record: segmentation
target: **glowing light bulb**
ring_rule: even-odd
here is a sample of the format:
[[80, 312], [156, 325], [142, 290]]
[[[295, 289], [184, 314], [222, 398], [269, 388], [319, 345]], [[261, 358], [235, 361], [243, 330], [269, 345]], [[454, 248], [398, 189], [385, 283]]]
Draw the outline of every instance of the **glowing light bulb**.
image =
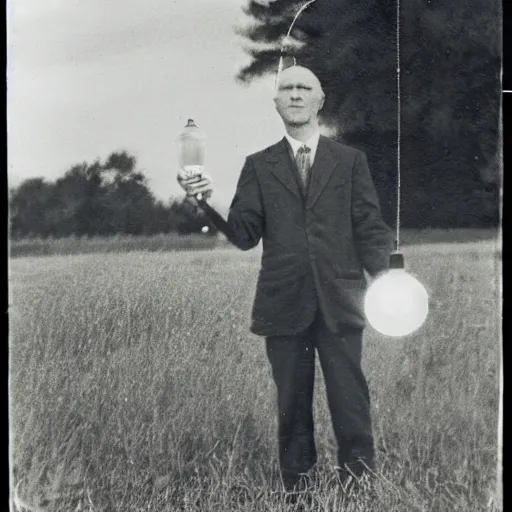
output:
[[389, 270], [374, 281], [367, 290], [364, 304], [365, 314], [370, 325], [379, 332], [385, 335], [398, 337], [410, 334], [419, 328], [424, 322], [428, 314], [428, 295], [424, 287], [419, 281], [404, 270], [403, 255], [396, 253], [391, 256]]

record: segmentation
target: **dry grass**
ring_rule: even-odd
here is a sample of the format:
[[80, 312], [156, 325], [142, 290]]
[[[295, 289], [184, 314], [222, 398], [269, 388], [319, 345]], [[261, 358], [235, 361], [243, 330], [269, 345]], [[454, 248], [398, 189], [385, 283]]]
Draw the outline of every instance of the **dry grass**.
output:
[[[228, 243], [222, 235], [218, 237], [198, 234], [182, 236], [175, 233], [147, 236], [135, 236], [125, 235], [88, 237], [46, 238], [30, 238], [10, 241], [10, 257], [44, 256], [139, 251], [156, 252], [161, 251], [200, 250], [229, 247]], [[421, 244], [488, 241], [497, 237], [497, 231], [489, 229], [464, 229], [444, 230], [436, 229], [414, 230], [405, 229], [400, 232], [403, 245]]]
[[9, 247], [11, 257], [63, 255], [140, 251], [154, 252], [158, 251], [201, 250], [212, 249], [223, 244], [217, 237], [199, 234], [183, 235], [171, 234], [165, 234], [142, 236], [118, 235], [112, 236], [50, 238], [32, 238], [16, 240], [12, 240]]
[[[259, 253], [222, 250], [212, 252], [139, 253], [23, 258], [11, 261], [12, 294], [10, 356], [12, 487], [29, 506], [52, 511], [202, 511], [223, 512], [296, 510], [281, 501], [276, 455], [274, 390], [262, 340], [248, 333], [248, 320], [257, 271]], [[364, 367], [370, 383], [379, 466], [378, 475], [359, 490], [344, 496], [333, 482], [335, 446], [319, 371], [315, 410], [320, 461], [312, 476], [317, 487], [308, 510], [357, 512], [486, 511], [495, 486], [498, 383], [497, 378], [499, 331], [498, 298], [499, 263], [491, 245], [484, 243], [465, 251], [455, 247], [408, 248], [405, 252], [409, 270], [423, 279], [431, 294], [431, 314], [419, 332], [405, 339], [384, 338], [368, 328], [365, 340]]]

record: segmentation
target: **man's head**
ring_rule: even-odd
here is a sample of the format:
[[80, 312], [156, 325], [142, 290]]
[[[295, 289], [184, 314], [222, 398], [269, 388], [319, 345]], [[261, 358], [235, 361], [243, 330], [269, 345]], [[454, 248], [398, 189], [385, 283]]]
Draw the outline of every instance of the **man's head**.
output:
[[321, 109], [323, 105], [325, 96], [320, 83], [316, 75], [307, 68], [300, 66], [292, 66], [284, 70], [280, 75], [278, 80], [276, 93], [274, 99], [277, 111], [286, 125], [297, 127], [309, 124], [316, 124], [318, 113]]

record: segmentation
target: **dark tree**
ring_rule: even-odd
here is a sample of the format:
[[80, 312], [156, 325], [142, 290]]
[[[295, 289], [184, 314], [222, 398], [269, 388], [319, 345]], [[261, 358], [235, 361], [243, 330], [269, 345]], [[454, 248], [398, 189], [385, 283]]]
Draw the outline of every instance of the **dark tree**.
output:
[[47, 205], [46, 215], [52, 219], [53, 231], [56, 236], [68, 236], [72, 234], [80, 236], [90, 236], [108, 233], [107, 221], [109, 213], [104, 200], [104, 192], [101, 163], [95, 162], [91, 165], [85, 163], [74, 166], [66, 172], [62, 178], [57, 179], [54, 188], [54, 196], [52, 204]]
[[47, 236], [52, 232], [46, 215], [48, 204], [53, 200], [53, 184], [47, 182], [42, 178], [33, 178], [25, 181], [16, 189], [10, 191], [9, 217], [10, 231], [16, 236]]
[[[448, 2], [433, 0], [410, 0], [401, 2], [401, 126], [402, 138], [401, 163], [403, 188], [402, 203], [402, 218], [405, 225], [411, 227], [458, 227], [490, 225], [498, 222], [499, 173], [497, 164], [500, 92], [500, 4], [495, 0], [455, 0]], [[287, 56], [294, 55], [298, 63], [311, 68], [321, 80], [326, 94], [326, 102], [321, 114], [321, 122], [337, 128], [338, 138], [367, 152], [386, 219], [393, 225], [395, 217], [397, 158], [397, 100], [396, 3], [377, 0], [318, 0], [306, 8], [297, 20], [292, 35], [297, 44], [286, 51]], [[281, 43], [296, 12], [306, 2], [293, 0], [276, 0], [270, 3], [250, 1], [245, 9], [250, 24], [239, 31], [249, 43], [246, 49], [252, 60], [238, 75], [239, 81], [248, 82], [262, 75], [276, 72]]]
[[[176, 232], [182, 234], [198, 232], [208, 223], [203, 213], [189, 202], [170, 200], [167, 205], [155, 200], [147, 185], [147, 178], [137, 168], [136, 158], [124, 152], [110, 154], [105, 162], [84, 163], [74, 166], [53, 183], [37, 178], [27, 180], [17, 188], [10, 191], [10, 233], [13, 238], [21, 238], [31, 236], [45, 237], [88, 236], [124, 234], [129, 235], [147, 235]], [[209, 235], [216, 235], [216, 230], [210, 227]]]
[[136, 159], [124, 152], [111, 154], [102, 169], [105, 190], [104, 201], [111, 213], [109, 217], [109, 231], [121, 234], [131, 234], [136, 235], [152, 233], [152, 217], [155, 206], [155, 200], [147, 185], [147, 181], [144, 175], [136, 169]]

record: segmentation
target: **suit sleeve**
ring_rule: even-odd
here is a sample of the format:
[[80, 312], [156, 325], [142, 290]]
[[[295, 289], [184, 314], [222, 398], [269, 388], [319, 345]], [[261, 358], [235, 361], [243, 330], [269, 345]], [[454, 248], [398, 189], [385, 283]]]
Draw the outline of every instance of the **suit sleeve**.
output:
[[379, 200], [374, 185], [368, 166], [366, 155], [362, 152], [357, 152], [355, 159], [353, 173], [352, 196], [352, 217], [354, 234], [359, 255], [365, 269], [372, 277], [389, 268], [389, 256], [393, 249], [394, 238], [390, 229], [382, 219]]
[[227, 221], [205, 201], [199, 203], [212, 222], [220, 231], [224, 233], [229, 241], [241, 250], [247, 250], [253, 248], [259, 243], [264, 231], [264, 213], [260, 187], [258, 183], [252, 161], [248, 158], [245, 162], [238, 181], [235, 195], [232, 201]]

